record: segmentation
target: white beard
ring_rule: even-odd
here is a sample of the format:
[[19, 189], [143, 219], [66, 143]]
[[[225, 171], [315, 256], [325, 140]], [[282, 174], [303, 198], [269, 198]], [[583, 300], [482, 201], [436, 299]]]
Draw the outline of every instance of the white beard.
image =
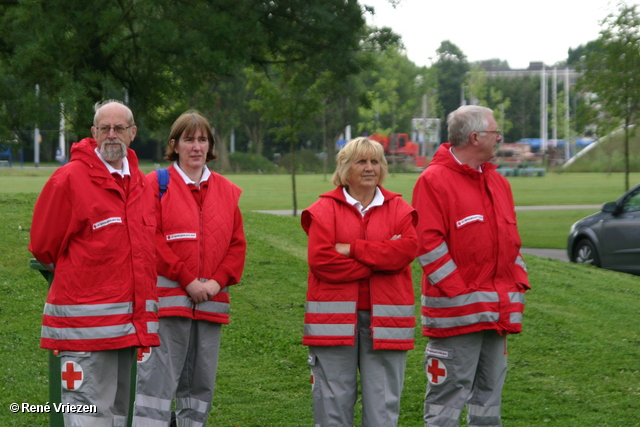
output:
[[[104, 141], [100, 148], [100, 153], [104, 160], [108, 162], [113, 162], [123, 158], [127, 156], [127, 147], [123, 142], [119, 141]], [[118, 145], [112, 145], [116, 143]]]

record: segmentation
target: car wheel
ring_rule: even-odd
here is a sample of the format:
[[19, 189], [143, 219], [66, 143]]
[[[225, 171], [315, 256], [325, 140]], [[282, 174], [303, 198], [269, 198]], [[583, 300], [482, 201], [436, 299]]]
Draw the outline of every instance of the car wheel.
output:
[[596, 249], [594, 245], [590, 240], [586, 239], [581, 239], [575, 247], [573, 254], [573, 262], [578, 263], [584, 263], [594, 265], [600, 268], [600, 262], [598, 254]]

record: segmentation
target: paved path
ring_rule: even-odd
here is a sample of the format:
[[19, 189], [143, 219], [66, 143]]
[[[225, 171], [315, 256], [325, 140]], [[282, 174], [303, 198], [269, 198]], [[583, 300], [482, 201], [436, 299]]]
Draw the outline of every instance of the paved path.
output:
[[[568, 262], [569, 260], [566, 250], [562, 249], [549, 249], [527, 248], [522, 248], [520, 252], [527, 254], [554, 259], [556, 259]], [[573, 210], [586, 209], [600, 210], [602, 205], [550, 205], [548, 206], [516, 206], [514, 210], [519, 211], [544, 210], [560, 210], [571, 209]], [[285, 210], [255, 210], [254, 212], [282, 215], [293, 215], [292, 209]], [[303, 209], [298, 209], [298, 215], [299, 215]]]
[[546, 206], [516, 206], [515, 209], [517, 211], [523, 211], [546, 210], [590, 210], [592, 209], [598, 211], [602, 209], [602, 205], [548, 205]]
[[[547, 205], [543, 206], [516, 206], [515, 209], [517, 211], [528, 211], [551, 210], [595, 210], [597, 211], [601, 209], [602, 205]], [[293, 215], [292, 209], [286, 209], [284, 210], [255, 210], [252, 212], [266, 213], [280, 215]], [[297, 213], [300, 214], [304, 208], [300, 208]]]
[[566, 249], [550, 249], [528, 248], [521, 248], [521, 252], [525, 254], [534, 255], [540, 257], [555, 259], [563, 261], [568, 262], [569, 260]]

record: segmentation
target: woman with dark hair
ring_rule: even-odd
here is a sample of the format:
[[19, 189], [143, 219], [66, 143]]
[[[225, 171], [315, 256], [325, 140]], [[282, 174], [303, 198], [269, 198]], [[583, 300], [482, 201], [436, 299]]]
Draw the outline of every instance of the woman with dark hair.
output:
[[410, 262], [415, 258], [418, 245], [416, 231], [417, 213], [402, 197], [381, 187], [387, 174], [387, 165], [382, 146], [377, 142], [364, 138], [351, 139], [339, 153], [332, 183], [338, 187], [327, 193], [302, 213], [302, 227], [308, 235], [308, 254], [309, 272], [303, 343], [309, 346], [309, 358], [313, 379], [314, 426], [353, 426], [359, 371], [362, 397], [362, 427], [397, 427], [407, 353], [414, 346], [415, 308]]
[[220, 175], [209, 170], [205, 163], [214, 159], [215, 133], [206, 119], [195, 111], [189, 111], [180, 116], [173, 125], [168, 139], [165, 159], [176, 162], [168, 168], [168, 183], [164, 192], [160, 192], [159, 171], [150, 172], [147, 183], [155, 188], [156, 198], [158, 273], [157, 289], [160, 305], [160, 347], [142, 350], [139, 356], [137, 385], [133, 426], [169, 426], [172, 410], [172, 402], [175, 395], [175, 415], [179, 425], [206, 425], [212, 402], [215, 382], [222, 324], [229, 323], [229, 300], [228, 287], [239, 282], [244, 267], [246, 248], [242, 217], [238, 205], [241, 189]]

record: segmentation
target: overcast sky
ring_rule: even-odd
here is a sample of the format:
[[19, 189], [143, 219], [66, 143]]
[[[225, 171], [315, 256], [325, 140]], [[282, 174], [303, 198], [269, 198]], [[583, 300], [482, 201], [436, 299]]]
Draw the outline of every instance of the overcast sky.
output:
[[[610, 13], [617, 14], [617, 1], [607, 0], [447, 0], [401, 0], [395, 10], [387, 0], [358, 0], [361, 4], [375, 7], [376, 15], [367, 19], [370, 25], [390, 27], [402, 37], [409, 59], [418, 65], [431, 65], [431, 57], [435, 62], [436, 50], [444, 40], [449, 40], [460, 48], [470, 62], [496, 58], [507, 61], [512, 69], [528, 68], [530, 62], [542, 61], [547, 65], [552, 65], [567, 58], [569, 48], [575, 48], [597, 38], [599, 34], [601, 21]], [[640, 4], [640, 0], [627, 0], [626, 4]]]

